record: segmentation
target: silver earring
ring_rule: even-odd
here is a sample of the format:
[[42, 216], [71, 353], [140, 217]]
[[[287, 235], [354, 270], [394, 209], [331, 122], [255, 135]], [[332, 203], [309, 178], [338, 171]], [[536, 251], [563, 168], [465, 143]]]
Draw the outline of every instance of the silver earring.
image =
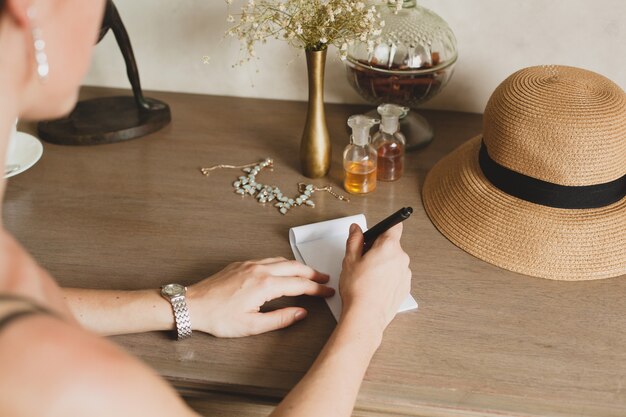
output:
[[[37, 27], [33, 27], [32, 32], [33, 42], [35, 55], [35, 59], [37, 64], [37, 73], [41, 81], [44, 81], [47, 77], [49, 73], [49, 66], [48, 59], [47, 55], [45, 51], [45, 42], [42, 38], [42, 34], [41, 30]], [[31, 21], [35, 18], [35, 11], [32, 7], [28, 11], [28, 15]]]

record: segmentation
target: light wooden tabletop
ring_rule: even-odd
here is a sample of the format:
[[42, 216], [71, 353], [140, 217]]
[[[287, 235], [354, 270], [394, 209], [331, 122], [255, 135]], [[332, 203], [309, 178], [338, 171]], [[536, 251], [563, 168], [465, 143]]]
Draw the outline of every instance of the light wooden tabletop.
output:
[[[412, 293], [419, 303], [419, 310], [401, 314], [390, 325], [365, 377], [354, 415], [477, 416], [626, 416], [626, 277], [592, 282], [556, 282], [510, 273], [472, 257], [450, 243], [431, 225], [422, 207], [420, 191], [426, 172], [444, 155], [481, 130], [481, 115], [434, 111], [422, 112], [436, 127], [436, 141], [426, 149], [407, 155], [405, 176], [397, 183], [381, 183], [374, 194], [344, 203], [322, 193], [315, 194], [316, 208], [296, 208], [283, 217], [273, 207], [233, 194], [231, 186], [239, 171], [221, 171], [204, 178], [197, 168], [222, 163], [243, 164], [269, 157], [275, 158], [275, 170], [261, 173], [258, 180], [278, 185], [284, 192], [295, 193], [298, 181], [307, 180], [299, 174], [297, 154], [306, 107], [303, 103], [165, 93], [150, 94], [172, 105], [173, 123], [160, 132], [138, 140], [94, 147], [65, 147], [46, 144], [42, 160], [33, 168], [9, 180], [4, 209], [5, 225], [47, 269], [65, 286], [126, 289], [155, 288], [170, 281], [188, 284], [218, 271], [232, 261], [274, 256], [292, 256], [288, 241], [289, 227], [365, 212], [370, 225], [402, 206], [413, 206], [415, 214], [405, 225], [403, 245], [412, 258], [413, 282]], [[278, 302], [304, 306], [311, 311], [307, 319], [288, 329], [244, 339], [218, 339], [201, 333], [184, 342], [175, 342], [162, 332], [112, 338], [148, 363], [183, 392], [215, 400], [216, 408], [197, 406], [216, 415], [245, 415], [237, 401], [250, 405], [246, 410], [265, 410], [296, 383], [312, 363], [336, 323], [323, 300], [301, 297]], [[328, 121], [333, 144], [332, 168], [329, 177], [313, 183], [341, 186], [341, 152], [348, 139], [345, 124], [348, 115], [368, 109], [359, 106], [327, 105]], [[82, 96], [112, 94], [116, 91], [90, 88]]]

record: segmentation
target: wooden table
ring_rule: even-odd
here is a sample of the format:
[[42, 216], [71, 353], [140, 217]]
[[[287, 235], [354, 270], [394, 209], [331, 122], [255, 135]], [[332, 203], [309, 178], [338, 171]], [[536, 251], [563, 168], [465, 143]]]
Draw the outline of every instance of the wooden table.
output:
[[[382, 183], [374, 194], [343, 203], [324, 193], [315, 194], [316, 208], [297, 208], [282, 217], [275, 208], [234, 194], [230, 186], [239, 171], [221, 171], [204, 178], [197, 168], [220, 163], [244, 164], [269, 156], [275, 158], [275, 171], [260, 174], [259, 180], [278, 185], [285, 192], [296, 193], [296, 183], [305, 179], [299, 173], [297, 154], [306, 105], [302, 103], [167, 93], [151, 94], [171, 104], [174, 123], [154, 135], [130, 142], [92, 147], [64, 147], [46, 144], [42, 160], [33, 168], [9, 181], [4, 208], [5, 225], [63, 285], [121, 289], [156, 288], [167, 281], [188, 284], [214, 273], [232, 261], [281, 255], [292, 257], [287, 237], [289, 227], [364, 212], [371, 224], [401, 206], [411, 205], [417, 211], [405, 225], [403, 245], [412, 258], [413, 294], [420, 304], [419, 310], [399, 315], [388, 329], [364, 379], [354, 416], [626, 416], [626, 278], [587, 282], [556, 282], [510, 273], [472, 257], [450, 243], [431, 225], [422, 207], [420, 192], [426, 172], [444, 155], [481, 130], [481, 115], [449, 112], [423, 111], [436, 128], [436, 140], [429, 148], [407, 155], [405, 176], [397, 183]], [[280, 301], [304, 306], [311, 312], [306, 320], [287, 329], [244, 339], [218, 339], [201, 333], [184, 342], [174, 342], [164, 333], [137, 334], [112, 339], [149, 364], [191, 399], [193, 406], [210, 416], [262, 416], [304, 375], [336, 324], [323, 300], [304, 297]], [[348, 140], [345, 124], [348, 115], [366, 110], [359, 106], [327, 105], [328, 119], [333, 145], [332, 168], [329, 177], [313, 183], [341, 186], [341, 152]], [[90, 88], [82, 96], [112, 94], [116, 91]]]

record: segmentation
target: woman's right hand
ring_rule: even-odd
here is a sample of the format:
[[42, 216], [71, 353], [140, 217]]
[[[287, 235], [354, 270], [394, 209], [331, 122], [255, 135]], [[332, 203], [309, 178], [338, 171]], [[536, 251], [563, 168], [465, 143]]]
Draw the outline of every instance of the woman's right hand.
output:
[[409, 257], [400, 246], [400, 240], [402, 233], [402, 224], [400, 223], [378, 237], [368, 252], [362, 256], [363, 240], [363, 234], [359, 226], [355, 224], [351, 225], [346, 247], [346, 254], [344, 259], [339, 288], [343, 304], [342, 320], [349, 316], [354, 320], [360, 320], [371, 325], [377, 325], [381, 333], [395, 316], [400, 305], [410, 292], [412, 272], [409, 268]]

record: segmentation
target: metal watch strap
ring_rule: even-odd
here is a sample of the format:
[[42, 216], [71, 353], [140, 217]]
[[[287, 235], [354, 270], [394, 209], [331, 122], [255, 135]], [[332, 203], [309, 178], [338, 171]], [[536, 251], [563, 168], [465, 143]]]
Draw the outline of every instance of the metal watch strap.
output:
[[189, 314], [186, 302], [184, 296], [177, 296], [179, 297], [174, 297], [170, 300], [171, 302], [174, 313], [177, 331], [178, 339], [179, 340], [192, 336], [192, 331]]

